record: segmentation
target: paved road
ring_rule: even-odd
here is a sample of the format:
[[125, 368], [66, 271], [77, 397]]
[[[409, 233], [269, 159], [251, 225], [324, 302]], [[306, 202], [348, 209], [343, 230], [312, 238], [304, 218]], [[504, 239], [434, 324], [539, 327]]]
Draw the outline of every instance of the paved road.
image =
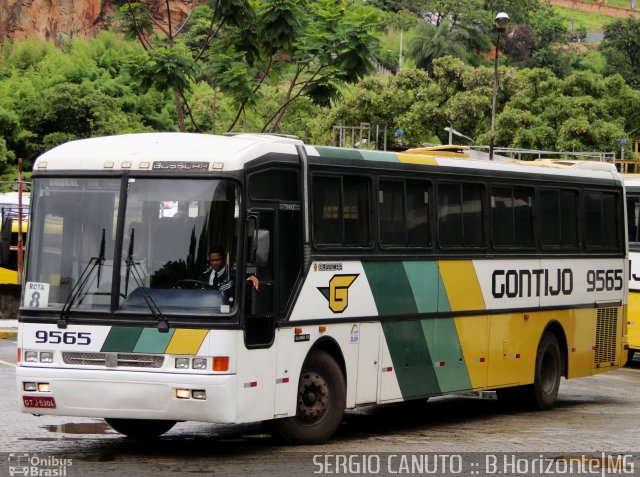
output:
[[[593, 377], [562, 382], [557, 408], [541, 413], [506, 410], [498, 401], [459, 396], [434, 399], [423, 405], [392, 405], [349, 412], [334, 439], [325, 445], [289, 447], [278, 445], [258, 424], [242, 425], [217, 425], [202, 423], [181, 423], [160, 440], [150, 443], [131, 441], [115, 433], [100, 420], [51, 416], [36, 417], [17, 412], [18, 400], [14, 381], [15, 343], [0, 339], [0, 408], [5, 411], [0, 417], [0, 475], [8, 475], [8, 465], [26, 453], [29, 457], [71, 459], [73, 464], [65, 468], [68, 476], [137, 475], [141, 476], [206, 474], [275, 476], [284, 475], [312, 475], [316, 471], [349, 470], [336, 455], [344, 453], [375, 453], [366, 455], [358, 454], [351, 462], [351, 470], [375, 470], [376, 458], [381, 468], [370, 474], [387, 475], [402, 469], [400, 458], [388, 454], [435, 453], [449, 456], [459, 453], [532, 453], [534, 459], [542, 453], [560, 463], [575, 453], [598, 457], [604, 452], [614, 455], [633, 454], [634, 475], [640, 475], [640, 401], [640, 362], [637, 357], [632, 367]], [[483, 467], [488, 465], [484, 454], [463, 454], [466, 475], [481, 475]], [[467, 462], [480, 461], [480, 474], [475, 474]], [[506, 469], [507, 475], [518, 473], [515, 467]], [[447, 468], [451, 476], [459, 469]], [[14, 454], [9, 462], [8, 452]]]

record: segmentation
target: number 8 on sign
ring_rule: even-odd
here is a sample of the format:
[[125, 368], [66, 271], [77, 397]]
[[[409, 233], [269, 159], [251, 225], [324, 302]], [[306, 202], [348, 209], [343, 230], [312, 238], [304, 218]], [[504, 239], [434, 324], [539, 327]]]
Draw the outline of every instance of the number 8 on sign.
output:
[[25, 285], [25, 291], [23, 301], [23, 306], [31, 308], [42, 308], [48, 306], [48, 301], [50, 285], [48, 283], [28, 282]]

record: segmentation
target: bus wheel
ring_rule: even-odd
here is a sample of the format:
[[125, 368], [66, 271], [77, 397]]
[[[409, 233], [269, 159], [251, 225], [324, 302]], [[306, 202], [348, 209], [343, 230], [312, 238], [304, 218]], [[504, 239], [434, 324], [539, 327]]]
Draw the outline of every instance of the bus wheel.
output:
[[295, 444], [311, 444], [323, 442], [331, 437], [341, 422], [343, 417], [346, 404], [346, 384], [342, 370], [333, 358], [327, 353], [320, 350], [315, 350], [306, 359], [301, 372], [299, 383], [297, 399], [297, 414], [293, 417], [269, 421], [267, 425], [268, 429], [287, 442]]
[[557, 340], [554, 334], [549, 332], [545, 332], [539, 344], [537, 352], [534, 381], [530, 391], [530, 403], [535, 408], [541, 410], [547, 410], [553, 407], [556, 400], [560, 384], [563, 366], [561, 351]]
[[107, 418], [105, 420], [114, 430], [131, 438], [143, 440], [153, 439], [170, 430], [176, 423], [176, 421], [162, 420], [125, 419]]

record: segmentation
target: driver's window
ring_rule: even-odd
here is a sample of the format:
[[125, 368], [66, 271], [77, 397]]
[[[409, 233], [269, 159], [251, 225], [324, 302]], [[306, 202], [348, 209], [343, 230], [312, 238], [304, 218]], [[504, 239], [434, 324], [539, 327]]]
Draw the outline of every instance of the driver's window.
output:
[[211, 269], [209, 253], [213, 245], [223, 247], [227, 276], [229, 279], [234, 266], [233, 254], [239, 208], [237, 187], [229, 181], [218, 180], [166, 179], [130, 179], [128, 190], [121, 269], [120, 303], [123, 308], [146, 308], [144, 293], [149, 294], [163, 312], [177, 312], [188, 309], [190, 313], [229, 313], [233, 306], [231, 298], [235, 290], [215, 288], [208, 283], [208, 273]]

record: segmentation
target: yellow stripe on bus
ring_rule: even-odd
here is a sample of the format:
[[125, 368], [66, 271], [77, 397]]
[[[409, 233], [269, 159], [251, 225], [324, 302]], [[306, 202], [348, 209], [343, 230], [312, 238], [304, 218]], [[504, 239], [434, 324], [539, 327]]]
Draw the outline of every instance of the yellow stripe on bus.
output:
[[456, 317], [454, 320], [465, 362], [473, 390], [482, 389], [486, 387], [487, 383], [489, 359], [488, 358], [488, 318], [485, 314], [480, 316], [464, 317]]
[[440, 272], [444, 284], [451, 309], [453, 311], [485, 310], [486, 308], [482, 293], [472, 260], [441, 260], [439, 263]]
[[209, 330], [177, 329], [174, 334], [165, 352], [168, 354], [176, 354], [195, 355], [201, 346]]

